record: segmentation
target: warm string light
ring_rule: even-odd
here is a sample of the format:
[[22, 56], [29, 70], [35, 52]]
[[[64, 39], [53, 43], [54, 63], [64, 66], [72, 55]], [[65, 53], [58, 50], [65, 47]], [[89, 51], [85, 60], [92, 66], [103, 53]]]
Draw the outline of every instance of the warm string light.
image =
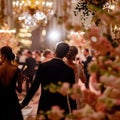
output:
[[31, 30], [25, 28], [21, 28], [20, 30], [19, 28], [19, 35], [18, 33], [19, 41], [20, 42], [22, 46], [29, 47], [31, 46], [32, 42], [30, 39], [31, 35], [32, 37]]
[[8, 30], [0, 29], [0, 33], [9, 33], [7, 34], [12, 33], [16, 33], [16, 30]]
[[18, 51], [20, 47], [18, 45], [19, 43], [17, 37], [15, 36], [16, 32], [16, 30], [14, 29], [10, 29], [7, 24], [3, 24], [5, 25], [1, 26], [0, 33], [0, 47], [7, 45], [13, 48], [14, 52], [17, 52]]

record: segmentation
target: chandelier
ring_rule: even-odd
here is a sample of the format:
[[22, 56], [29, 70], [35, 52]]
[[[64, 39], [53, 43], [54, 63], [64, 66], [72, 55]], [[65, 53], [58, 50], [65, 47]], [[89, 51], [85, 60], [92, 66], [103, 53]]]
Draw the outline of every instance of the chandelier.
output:
[[21, 23], [22, 27], [33, 28], [34, 28], [40, 24], [41, 23], [45, 23], [45, 25], [48, 21], [48, 17], [53, 15], [54, 11], [53, 7], [54, 3], [54, 0], [13, 0], [12, 4], [13, 16], [17, 18], [17, 20]]

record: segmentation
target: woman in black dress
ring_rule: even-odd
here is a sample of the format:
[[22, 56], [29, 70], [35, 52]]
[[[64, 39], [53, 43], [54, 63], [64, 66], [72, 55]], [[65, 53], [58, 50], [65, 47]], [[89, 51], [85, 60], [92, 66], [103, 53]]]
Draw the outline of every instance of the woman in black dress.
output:
[[22, 87], [21, 72], [18, 68], [18, 67], [12, 64], [13, 59], [14, 61], [15, 56], [12, 51], [12, 50], [9, 46], [6, 46], [2, 47], [0, 51], [1, 53], [1, 57], [0, 74], [0, 120], [23, 120], [22, 112], [21, 111], [18, 97], [17, 96], [16, 89], [18, 92], [22, 92]]

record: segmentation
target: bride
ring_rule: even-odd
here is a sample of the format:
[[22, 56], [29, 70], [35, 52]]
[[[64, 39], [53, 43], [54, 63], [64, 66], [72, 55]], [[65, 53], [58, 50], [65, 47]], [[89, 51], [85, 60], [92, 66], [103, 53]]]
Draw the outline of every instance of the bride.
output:
[[[73, 68], [75, 77], [75, 81], [76, 79], [75, 83], [78, 83], [80, 86], [81, 90], [84, 90], [85, 88], [85, 84], [84, 84], [86, 80], [86, 78], [84, 72], [84, 71], [81, 65], [76, 63], [75, 60], [76, 56], [78, 53], [78, 48], [75, 46], [70, 46], [69, 52], [68, 52], [65, 60], [66, 64], [72, 68]], [[77, 104], [77, 107], [78, 109], [81, 108], [81, 99], [80, 98], [76, 100]]]

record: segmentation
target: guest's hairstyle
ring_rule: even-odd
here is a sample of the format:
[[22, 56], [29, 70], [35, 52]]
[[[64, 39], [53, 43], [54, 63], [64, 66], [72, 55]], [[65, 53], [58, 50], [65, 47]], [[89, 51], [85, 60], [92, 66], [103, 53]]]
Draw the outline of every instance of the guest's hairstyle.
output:
[[67, 59], [70, 59], [75, 60], [75, 58], [78, 53], [78, 48], [75, 46], [70, 46], [70, 48], [66, 56]]
[[34, 52], [40, 56], [41, 54], [42, 53], [38, 50], [37, 50]]
[[32, 55], [32, 51], [28, 50], [28, 52], [27, 53], [31, 55]]
[[44, 58], [45, 57], [51, 53], [53, 52], [49, 49], [46, 49], [43, 53]]
[[5, 56], [9, 61], [10, 59], [10, 61], [15, 59], [15, 56], [13, 52], [12, 53], [12, 48], [8, 46], [3, 46], [5, 47], [2, 47], [0, 51], [1, 51], [1, 54]]
[[84, 50], [88, 53], [89, 53], [89, 49], [85, 48]]
[[61, 42], [56, 45], [56, 50], [55, 51], [56, 57], [62, 58], [65, 57], [69, 50], [69, 45], [67, 43]]

